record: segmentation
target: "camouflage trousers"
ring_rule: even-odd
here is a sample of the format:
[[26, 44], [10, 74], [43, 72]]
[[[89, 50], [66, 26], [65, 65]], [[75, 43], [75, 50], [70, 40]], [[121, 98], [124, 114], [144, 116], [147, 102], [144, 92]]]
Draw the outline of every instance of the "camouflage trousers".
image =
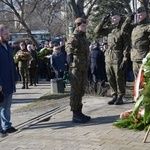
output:
[[111, 95], [113, 95], [124, 96], [125, 94], [125, 70], [121, 70], [119, 69], [119, 65], [115, 64], [112, 64], [106, 63], [106, 71], [107, 77], [110, 87], [111, 91]]
[[133, 62], [133, 71], [135, 79], [136, 79], [137, 75], [138, 75], [139, 69], [142, 64], [142, 62]]
[[23, 81], [23, 86], [27, 86], [28, 84], [28, 75], [29, 77], [28, 71], [28, 67], [20, 67], [19, 69], [19, 73], [21, 77], [22, 83]]
[[69, 76], [71, 85], [71, 90], [70, 101], [71, 111], [77, 110], [78, 108], [82, 108], [82, 98], [85, 92], [87, 77], [87, 70], [83, 69], [80, 69], [74, 68], [69, 72]]

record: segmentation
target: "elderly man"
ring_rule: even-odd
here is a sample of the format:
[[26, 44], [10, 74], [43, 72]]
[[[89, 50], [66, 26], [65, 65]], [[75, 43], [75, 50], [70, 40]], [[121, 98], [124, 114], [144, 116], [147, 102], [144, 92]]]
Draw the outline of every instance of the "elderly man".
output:
[[[110, 13], [110, 14], [103, 18], [99, 25], [95, 28], [94, 32], [100, 37], [100, 35], [104, 36], [108, 36], [108, 48], [105, 53], [106, 71], [107, 76], [108, 80], [111, 90], [111, 95], [113, 96], [112, 100], [108, 102], [109, 105], [116, 104], [114, 105], [119, 105], [123, 104], [123, 97], [125, 94], [125, 67], [129, 51], [128, 45], [129, 45], [128, 39], [129, 39], [127, 35], [121, 30], [122, 24], [122, 20], [120, 14], [116, 11], [114, 11]], [[108, 24], [109, 20], [111, 21], [111, 25], [109, 27]]]

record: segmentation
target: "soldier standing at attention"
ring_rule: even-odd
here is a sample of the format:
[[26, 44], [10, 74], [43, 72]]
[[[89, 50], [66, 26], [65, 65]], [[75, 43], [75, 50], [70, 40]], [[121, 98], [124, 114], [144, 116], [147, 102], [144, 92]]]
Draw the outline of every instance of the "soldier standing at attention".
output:
[[[123, 32], [121, 30], [122, 22], [123, 24], [121, 17], [119, 13], [115, 11], [112, 11], [110, 14], [103, 18], [99, 25], [95, 28], [94, 32], [99, 36], [101, 35], [104, 36], [108, 36], [108, 48], [105, 53], [106, 71], [107, 76], [108, 80], [111, 90], [111, 95], [113, 96], [112, 100], [108, 102], [109, 105], [116, 104], [114, 105], [119, 105], [123, 104], [123, 97], [125, 94], [125, 71], [127, 58], [129, 53], [129, 49], [128, 47], [129, 43], [128, 41], [129, 37]], [[109, 27], [107, 24], [110, 18], [111, 22], [111, 24]]]
[[83, 123], [87, 122], [92, 118], [89, 116], [87, 116], [82, 113], [82, 105], [83, 107], [82, 100], [82, 96], [83, 98], [86, 83], [88, 67], [88, 63], [89, 47], [89, 43], [87, 39], [86, 38], [86, 29], [87, 25], [86, 24], [86, 20], [82, 18], [77, 18], [75, 21], [75, 29], [73, 33], [67, 42], [66, 46], [67, 56], [68, 61], [70, 70], [69, 74], [71, 86], [71, 92], [70, 101], [71, 111], [73, 111], [73, 116], [72, 121], [75, 123]]
[[138, 74], [139, 69], [142, 64], [142, 62], [143, 58], [147, 55], [150, 50], [150, 22], [148, 20], [148, 16], [144, 7], [139, 7], [137, 10], [137, 24], [131, 24], [132, 21], [134, 17], [132, 15], [128, 17], [127, 18], [123, 25], [123, 29], [122, 30], [126, 32], [127, 31], [131, 31], [131, 39], [132, 47], [131, 56], [131, 60], [133, 63], [133, 70], [135, 78], [135, 80]]

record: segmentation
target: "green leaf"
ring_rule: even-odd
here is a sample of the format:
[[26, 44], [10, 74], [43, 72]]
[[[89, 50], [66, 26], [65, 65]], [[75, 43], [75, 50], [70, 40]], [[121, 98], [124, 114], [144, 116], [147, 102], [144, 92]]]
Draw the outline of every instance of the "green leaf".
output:
[[145, 96], [141, 95], [135, 105], [134, 108], [133, 112], [136, 114], [137, 114], [139, 109], [142, 104], [142, 102], [144, 97]]
[[150, 112], [145, 110], [144, 116], [143, 120], [144, 118], [144, 124], [146, 124], [147, 123], [147, 119], [149, 115]]

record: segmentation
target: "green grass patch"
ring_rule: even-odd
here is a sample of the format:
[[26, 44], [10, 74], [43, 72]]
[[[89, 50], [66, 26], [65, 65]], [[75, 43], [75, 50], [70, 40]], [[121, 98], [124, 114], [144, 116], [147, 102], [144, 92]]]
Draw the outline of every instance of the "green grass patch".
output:
[[50, 105], [52, 103], [60, 101], [60, 100], [63, 101], [69, 100], [70, 93], [70, 89], [68, 88], [66, 88], [64, 92], [64, 93], [53, 94], [50, 92], [41, 97], [33, 102], [15, 110], [15, 112], [24, 111], [28, 110], [32, 108], [32, 109], [35, 108], [41, 107], [46, 105]]

